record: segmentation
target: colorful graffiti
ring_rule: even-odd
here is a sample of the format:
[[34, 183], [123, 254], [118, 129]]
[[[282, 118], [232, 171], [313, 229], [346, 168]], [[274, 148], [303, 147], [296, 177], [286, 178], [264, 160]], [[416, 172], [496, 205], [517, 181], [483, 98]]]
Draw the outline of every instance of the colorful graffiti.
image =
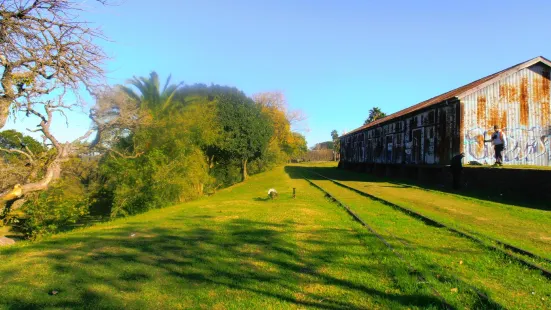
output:
[[[507, 146], [504, 152], [504, 162], [511, 164], [526, 164], [551, 165], [551, 151], [550, 147], [551, 139], [551, 134], [549, 128], [534, 127], [530, 129], [518, 128], [506, 128], [503, 130], [507, 138]], [[482, 128], [474, 128], [466, 132], [464, 143], [466, 155], [466, 161], [476, 161], [485, 164], [490, 164], [494, 162], [494, 149], [490, 142], [484, 142], [489, 139], [494, 129]]]

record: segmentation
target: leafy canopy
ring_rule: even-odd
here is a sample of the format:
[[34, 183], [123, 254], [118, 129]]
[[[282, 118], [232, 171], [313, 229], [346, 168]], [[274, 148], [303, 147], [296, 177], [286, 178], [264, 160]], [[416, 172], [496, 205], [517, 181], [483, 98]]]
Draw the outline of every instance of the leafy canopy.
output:
[[12, 129], [0, 132], [0, 148], [9, 149], [22, 149], [29, 148], [29, 150], [35, 154], [41, 153], [45, 151], [45, 147], [40, 143], [33, 138], [25, 135]]
[[137, 101], [141, 109], [148, 109], [154, 112], [164, 112], [168, 110], [173, 102], [173, 98], [177, 90], [183, 85], [183, 81], [178, 84], [170, 84], [171, 76], [168, 77], [162, 89], [161, 88], [158, 74], [154, 71], [150, 73], [149, 78], [143, 77], [134, 77], [126, 82], [135, 87], [140, 93], [136, 93], [131, 87], [125, 86], [121, 86], [121, 89]]
[[251, 160], [260, 156], [267, 145], [273, 133], [273, 127], [268, 118], [254, 102], [243, 94], [235, 93], [230, 94], [224, 94], [220, 96], [218, 102], [219, 120], [222, 130], [222, 138], [219, 143], [219, 147], [226, 156], [242, 160]]
[[367, 119], [365, 120], [364, 125], [366, 125], [379, 119], [383, 118], [387, 116], [386, 113], [382, 112], [382, 110], [378, 107], [374, 107], [369, 111], [369, 115]]

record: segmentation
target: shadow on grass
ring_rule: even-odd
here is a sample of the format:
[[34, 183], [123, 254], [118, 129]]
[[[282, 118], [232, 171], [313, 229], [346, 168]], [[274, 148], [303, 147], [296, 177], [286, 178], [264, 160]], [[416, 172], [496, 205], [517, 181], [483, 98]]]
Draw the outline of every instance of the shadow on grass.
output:
[[[17, 275], [26, 269], [35, 267], [22, 264], [8, 270], [0, 268], [0, 278], [7, 280], [4, 285], [0, 284], [0, 307], [5, 306], [14, 309], [24, 309], [52, 307], [79, 308], [147, 308], [152, 305], [138, 297], [152, 289], [159, 289], [153, 284], [161, 281], [168, 292], [178, 294], [193, 307], [213, 307], [215, 302], [228, 302], [227, 297], [219, 296], [215, 298], [206, 295], [206, 291], [234, 292], [245, 292], [246, 298], [261, 299], [256, 304], [274, 303], [288, 307], [309, 307], [323, 309], [356, 309], [361, 307], [345, 298], [314, 291], [308, 292], [302, 287], [305, 283], [326, 285], [351, 293], [369, 296], [384, 307], [403, 307], [438, 308], [442, 306], [440, 300], [426, 292], [399, 294], [380, 290], [374, 285], [358, 280], [353, 281], [330, 275], [323, 269], [336, 264], [345, 269], [343, 273], [366, 272], [368, 277], [377, 277], [382, 273], [388, 274], [395, 266], [385, 260], [375, 264], [358, 261], [342, 265], [342, 256], [355, 255], [338, 249], [344, 244], [327, 240], [304, 240], [313, 246], [308, 250], [300, 249], [289, 237], [294, 228], [293, 223], [273, 223], [237, 219], [217, 224], [217, 230], [203, 228], [202, 219], [182, 216], [180, 220], [190, 226], [181, 231], [159, 227], [146, 229], [142, 226], [125, 225], [121, 228], [93, 232], [94, 236], [70, 235], [25, 246], [4, 249], [0, 255], [16, 255], [23, 258], [29, 255], [41, 255], [39, 268], [50, 271], [50, 276], [41, 276], [42, 284], [37, 285], [32, 276], [22, 277]], [[321, 232], [325, 236], [335, 236], [337, 240], [350, 237], [350, 230], [329, 229]], [[48, 295], [48, 291], [54, 289], [61, 292], [55, 296]], [[480, 308], [488, 308], [488, 304], [480, 304]], [[374, 238], [366, 234], [365, 238]]]
[[268, 197], [257, 197], [252, 199], [255, 201], [263, 202], [267, 201], [274, 200]]
[[333, 167], [314, 167], [286, 166], [285, 171], [291, 178], [298, 179], [302, 179], [306, 175], [313, 180], [319, 180], [324, 179], [316, 175], [307, 171], [312, 171], [331, 178], [337, 181], [358, 181], [380, 183], [390, 183], [381, 187], [406, 188], [416, 187], [425, 190], [430, 190], [453, 194], [475, 199], [484, 200], [513, 205], [521, 207], [547, 211], [551, 211], [551, 205], [546, 201], [515, 193], [499, 193], [495, 191], [487, 191], [474, 188], [464, 188], [458, 191], [451, 188], [451, 184], [443, 185], [425, 183], [405, 178], [381, 177], [372, 174], [343, 170]]

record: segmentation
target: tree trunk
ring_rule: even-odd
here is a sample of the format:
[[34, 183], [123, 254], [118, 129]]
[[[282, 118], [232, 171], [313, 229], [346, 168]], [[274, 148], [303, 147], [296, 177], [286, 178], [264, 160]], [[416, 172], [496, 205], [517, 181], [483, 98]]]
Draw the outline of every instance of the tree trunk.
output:
[[247, 163], [248, 159], [244, 159], [243, 161], [242, 159], [242, 165], [243, 181], [244, 181], [248, 178], [247, 169]]
[[59, 158], [54, 159], [50, 165], [49, 165], [43, 178], [39, 181], [22, 185], [16, 184], [13, 189], [8, 190], [4, 193], [0, 193], [0, 201], [9, 201], [20, 198], [27, 194], [32, 192], [46, 190], [52, 181], [59, 178], [61, 170], [61, 160], [63, 159]]
[[8, 118], [9, 114], [9, 109], [12, 102], [10, 99], [0, 98], [0, 129], [4, 127]]
[[13, 68], [7, 64], [6, 59], [4, 55], [0, 55], [0, 64], [4, 66], [4, 71], [0, 79], [0, 83], [4, 93], [0, 98], [0, 129], [4, 127], [8, 118], [9, 114], [9, 109], [11, 105], [16, 98], [16, 95], [13, 88], [13, 76], [12, 72]]
[[214, 155], [212, 155], [209, 161], [209, 169], [212, 169], [214, 166]]

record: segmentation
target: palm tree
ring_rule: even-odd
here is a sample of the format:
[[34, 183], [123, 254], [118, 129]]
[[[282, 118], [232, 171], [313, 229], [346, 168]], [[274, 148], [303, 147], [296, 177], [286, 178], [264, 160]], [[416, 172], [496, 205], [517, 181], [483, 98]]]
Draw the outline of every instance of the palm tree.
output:
[[176, 92], [184, 83], [182, 82], [176, 84], [170, 84], [171, 74], [167, 79], [161, 91], [158, 73], [152, 71], [149, 78], [141, 77], [134, 77], [131, 79], [127, 80], [127, 84], [135, 87], [139, 92], [139, 94], [134, 91], [131, 87], [125, 86], [120, 86], [122, 90], [137, 101], [141, 109], [148, 109], [154, 112], [164, 112], [171, 107], [172, 100]]
[[373, 107], [369, 112], [369, 117], [365, 120], [364, 125], [366, 125], [379, 119], [383, 118], [387, 116], [380, 108], [377, 107]]

